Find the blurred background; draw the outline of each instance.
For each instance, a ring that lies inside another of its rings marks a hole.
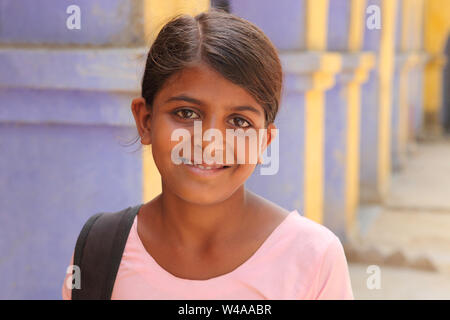
[[[285,83],[281,108],[276,121],[280,136],[280,161],[278,175],[262,176],[256,171],[246,184],[248,188],[289,210],[297,209],[301,214],[328,227],[342,240],[348,260],[355,299],[450,299],[450,92],[450,69],[446,63],[450,54],[450,0],[133,0],[0,0],[0,299],[60,299],[62,284],[78,234],[87,218],[96,212],[115,211],[150,200],[161,192],[160,176],[152,160],[151,151],[131,143],[136,133],[130,109],[131,99],[140,95],[139,87],[146,53],[153,38],[166,20],[178,13],[195,14],[214,6],[235,14],[256,24],[267,34],[279,50],[285,74]]]

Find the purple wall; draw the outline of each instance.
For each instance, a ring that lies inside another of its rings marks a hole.
[[[254,23],[265,32],[279,50],[305,49],[305,30],[304,26],[306,22],[305,11],[305,0],[285,0],[281,1],[265,0],[230,0],[230,8],[231,12]]]
[[[350,23],[350,13],[351,5],[350,1],[346,0],[331,0],[329,2],[327,36],[327,42],[328,50],[333,51],[347,51],[348,47],[348,39]]]
[[[141,165],[139,153],[132,153],[117,142],[117,137],[131,137],[133,130],[125,127],[101,125],[75,125],[40,123],[35,124],[16,122],[0,122],[0,213],[0,224],[2,239],[0,246],[2,261],[0,265],[0,273],[8,276],[0,277],[0,299],[59,299],[63,277],[75,244],[77,236],[88,216],[100,211],[118,210],[141,201]]]
[[[127,44],[140,44],[144,43],[142,30],[139,26],[140,22],[138,13],[141,9],[142,1],[115,0],[38,0],[0,0],[0,43],[51,44],[90,44],[97,45],[110,44],[116,46]],[[70,14],[65,13],[69,5],[78,5],[81,10],[81,30],[69,30],[66,26],[66,21]]]
[[[325,130],[324,183],[324,217],[323,224],[335,232],[341,239],[345,239],[346,229],[346,209],[347,174],[346,176],[347,168],[347,102],[345,98],[345,84],[339,83],[325,94]]]
[[[279,130],[279,153],[280,157],[279,166],[279,172],[275,175],[260,175],[258,166],[255,170],[252,176],[247,180],[246,185],[249,189],[281,206],[290,211],[296,209],[302,214],[304,206],[303,200],[304,190],[304,141],[305,137],[304,126],[305,113],[304,104],[304,95],[300,93],[290,93],[283,98],[283,102],[276,119],[275,124]]]
[[[360,143],[360,199],[364,202],[369,202],[374,201],[379,197],[378,190],[378,149],[373,147],[378,145],[379,127],[379,87],[378,83],[379,79],[377,68],[370,72],[367,82],[362,85],[361,96],[361,121],[360,130],[361,134]],[[381,29],[376,29],[370,30],[366,27],[364,32],[363,51],[373,51],[378,55],[381,37],[381,33],[383,24],[383,19],[381,19]],[[366,8],[371,5],[376,5],[382,8],[382,0],[367,0]],[[369,16],[366,14],[366,18]]]
[[[298,79],[295,74],[286,75],[284,86],[285,90],[275,124],[279,130],[279,153],[280,157],[278,174],[272,175],[260,175],[258,167],[246,183],[249,189],[283,207],[288,210],[296,209],[303,215],[304,177],[304,155],[305,125],[304,92],[287,89],[294,86]],[[231,12],[252,22],[262,29],[280,51],[287,50],[300,50],[305,48],[305,0],[289,0],[276,2],[269,0],[250,0],[246,1],[230,0]]]
[[[137,38],[130,14],[141,1],[132,2],[123,0],[70,1],[28,0],[14,1],[0,0],[0,125],[0,275],[0,299],[60,299],[63,280],[80,230],[89,216],[101,211],[116,211],[142,202],[142,158],[137,145],[128,147],[123,144],[134,139],[136,132],[130,108],[131,99],[138,95],[142,61],[139,57],[145,51],[131,48],[110,48],[114,46],[134,45]],[[77,3],[82,9],[82,29],[69,31],[66,27],[66,6]]]

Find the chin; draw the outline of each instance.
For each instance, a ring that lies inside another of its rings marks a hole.
[[[224,185],[220,187],[220,190],[213,190],[216,189],[206,186],[194,186],[190,185],[183,186],[177,185],[173,191],[177,196],[185,201],[193,204],[202,205],[211,205],[222,202],[226,200],[233,195],[236,190],[223,190]]]

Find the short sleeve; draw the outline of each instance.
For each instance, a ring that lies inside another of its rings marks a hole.
[[[320,300],[354,300],[347,262],[343,247],[338,237],[333,234],[332,240],[325,251],[321,264],[319,267],[319,272],[316,285],[317,291],[315,299]]]
[[[65,300],[71,300],[71,295],[72,291],[71,287],[72,279],[72,274],[68,268],[72,266],[74,257],[72,253],[72,255],[70,265],[68,265],[65,271],[66,271],[66,274],[63,282],[62,291],[62,299]]]

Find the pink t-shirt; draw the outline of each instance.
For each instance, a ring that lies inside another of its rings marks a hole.
[[[111,299],[194,299],[240,300],[245,299],[354,299],[345,254],[339,238],[326,227],[302,216],[294,209],[269,236],[254,254],[242,264],[229,273],[205,280],[191,280],[176,277],[161,267],[145,249],[137,233],[137,217],[134,221],[125,247],[112,293]],[[62,292],[63,299],[71,299],[71,290],[66,287],[65,283],[71,283],[71,275],[67,274],[63,285]]]

